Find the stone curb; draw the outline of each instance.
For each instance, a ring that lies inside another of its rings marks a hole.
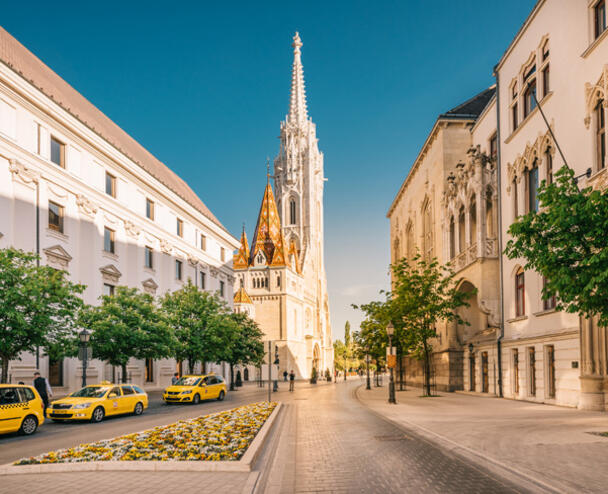
[[[565,493],[563,487],[553,486],[535,478],[524,472],[454,441],[431,430],[405,420],[398,422],[390,418],[368,405],[359,395],[359,391],[363,388],[363,384],[355,389],[353,393],[357,401],[372,413],[406,433],[413,433],[421,439],[434,444],[462,459],[475,463],[479,466],[509,481],[518,483],[530,491],[536,493]]]
[[[262,427],[240,460],[236,461],[133,461],[98,461],[74,463],[39,464],[18,466],[10,464],[0,466],[0,475],[13,475],[39,473],[56,473],[102,471],[168,471],[191,472],[250,472],[254,463],[260,452],[267,436],[282,406],[280,401]]]

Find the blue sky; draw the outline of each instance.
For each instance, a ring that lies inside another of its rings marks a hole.
[[[301,33],[309,112],[316,124],[320,147],[325,155],[325,250],[334,338],[341,338],[347,318],[356,329],[361,316],[349,306],[377,298],[379,289],[388,287],[389,244],[386,211],[438,114],[452,108],[493,83],[492,69],[532,8],[536,0],[455,2],[451,0],[353,1],[331,2],[326,0],[302,2],[59,2],[8,2],[2,9],[2,26],[131,135],[184,178],[236,237],[245,221],[250,238],[265,185],[265,158],[277,156],[279,123],[287,112],[292,58],[291,39],[295,30]]]

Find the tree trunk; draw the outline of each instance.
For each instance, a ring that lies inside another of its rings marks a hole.
[[[201,370],[202,374],[206,374],[207,373],[206,370],[206,363],[205,361],[201,361]]]
[[[127,383],[127,364],[121,364],[122,374],[121,379],[122,383]]]
[[[2,357],[1,372],[0,383],[7,383],[8,381],[8,373],[9,359],[5,357]]]
[[[425,374],[425,381],[426,395],[431,397],[430,368],[430,357],[428,348],[426,340],[423,342],[424,346],[425,364],[424,370]]]
[[[189,358],[188,360],[188,364],[189,374],[193,374],[194,372],[194,368],[195,362],[193,359]]]
[[[234,367],[232,363],[230,363],[230,391],[234,391],[235,390],[234,381]]]
[[[399,368],[398,372],[399,378],[399,390],[402,391],[404,390],[403,379],[403,356],[399,351],[399,355],[398,364]]]

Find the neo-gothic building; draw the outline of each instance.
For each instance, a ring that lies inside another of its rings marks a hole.
[[[542,181],[551,182],[565,160],[579,178],[578,185],[604,191],[608,186],[606,124],[608,117],[608,21],[605,0],[539,0],[495,67],[495,94],[482,109],[462,111],[470,102],[440,116],[389,210],[392,260],[413,255],[415,248],[443,263],[451,261],[461,280],[459,288],[464,291],[478,290],[462,314],[471,326],[438,325],[438,338],[433,343],[436,380],[438,388],[496,394],[513,399],[608,411],[608,328],[600,327],[596,319],[556,310],[556,300],[542,292],[546,281],[539,273],[525,269],[525,259],[508,259],[500,253],[510,238],[509,227],[518,217],[541,207],[536,193]],[[414,362],[408,369],[410,383],[421,379]]]
[[[255,231],[250,248],[244,231],[240,248],[233,261],[237,281],[234,310],[248,311],[260,325],[267,339],[277,343],[279,348],[280,372],[294,370],[299,378],[307,378],[315,367],[318,372],[333,371],[333,354],[323,250],[323,192],[324,184],[323,155],[318,148],[315,123],[308,117],[301,54],[302,42],[297,32],[293,41],[294,55],[289,112],[281,125],[279,154],[274,161],[274,179],[276,198],[269,180],[265,189]]]
[[[13,247],[40,253],[42,263],[67,271],[70,280],[87,286],[82,298],[89,304],[97,304],[101,295],[111,295],[116,285],[126,285],[157,295],[180,288],[189,278],[201,289],[217,292],[231,305],[234,279],[230,255],[239,244],[188,185],[4,30],[0,29],[0,248]],[[51,360],[41,352],[37,355],[25,354],[9,364],[9,376],[13,382],[30,382],[36,369],[49,378],[57,393],[64,393],[80,386],[83,369],[78,359]],[[131,359],[127,367],[129,381],[149,389],[166,387],[177,367],[174,360],[146,361]],[[86,369],[89,382],[119,378],[118,371],[105,362],[93,360]]]

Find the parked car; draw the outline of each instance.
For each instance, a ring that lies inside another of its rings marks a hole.
[[[127,414],[141,415],[148,406],[148,396],[146,392],[136,385],[128,384],[114,384],[104,381],[99,384],[87,386],[59,400],[52,401],[46,415],[54,421],[79,420],[89,420],[93,422],[100,422],[107,416]]]
[[[42,400],[33,386],[26,385],[4,384],[0,384],[0,434],[10,433],[18,431],[25,435],[30,435],[36,432],[37,428],[44,423],[44,405]]]
[[[207,375],[187,375],[182,377],[174,384],[165,389],[163,396],[164,403],[189,403],[198,404],[201,400],[216,399],[222,402],[226,393],[226,385],[224,379],[220,376],[211,374]]]

